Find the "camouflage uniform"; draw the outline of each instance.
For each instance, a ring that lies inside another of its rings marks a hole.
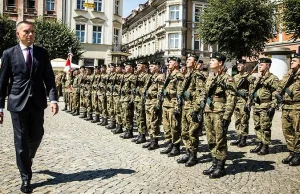
[[[76,75],[73,80],[72,89],[73,87],[73,105],[72,105],[75,111],[74,112],[74,116],[79,115],[79,111],[80,105],[79,107],[80,99],[80,93],[79,95],[80,89],[80,76],[78,75]]]
[[[106,94],[107,86],[108,74],[102,74],[101,73],[100,78],[101,76],[100,81],[98,85],[99,88],[97,92],[98,98],[98,105],[100,113],[100,117],[101,116],[103,120],[106,120],[105,124],[102,125],[104,126],[107,122],[107,118],[108,114],[107,111]]]
[[[92,108],[95,114],[95,117],[98,118],[99,118],[100,110],[99,111],[98,100],[98,91],[99,87],[98,85],[100,81],[101,77],[101,75],[99,74],[94,74],[94,77],[92,85]]]
[[[65,106],[69,107],[68,108],[68,110],[71,110],[70,97],[70,87],[72,83],[72,79],[71,75],[66,76],[68,75],[66,75],[65,80],[63,91],[64,95],[64,98]]]
[[[92,73],[91,75],[87,75],[84,83],[84,102],[83,104],[86,109],[88,116],[87,120],[91,120],[92,118],[92,111],[93,113],[92,104],[92,85],[94,77],[94,76]]]
[[[86,74],[84,73],[80,73],[79,76],[80,92],[80,103],[81,113],[82,111],[85,115],[87,111],[85,106],[84,105],[85,100],[83,99],[85,99],[84,94],[84,90],[86,89],[84,89],[86,77]]]
[[[115,116],[115,120],[118,127],[120,127],[122,124],[122,115],[120,99],[119,90],[120,92],[121,83],[123,76],[123,74],[121,73],[117,73],[115,76],[114,86],[113,91],[113,99],[114,109],[113,113]]]
[[[58,93],[58,97],[62,96],[61,91],[62,93],[62,81],[64,74],[63,72],[58,72],[56,76],[55,75],[56,90]]]
[[[111,126],[115,126],[116,119],[115,114],[115,110],[114,105],[115,107],[114,100],[114,94],[115,96],[114,90],[115,82],[117,77],[117,73],[113,72],[114,73],[109,73],[108,79],[107,82],[107,88],[106,92],[107,102],[107,106],[108,116],[112,124],[106,127],[112,129],[116,127],[109,127]]]

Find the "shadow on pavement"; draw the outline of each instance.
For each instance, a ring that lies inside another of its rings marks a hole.
[[[228,166],[226,169],[227,174],[229,175],[233,175],[244,172],[264,172],[273,170],[276,168],[272,165],[276,162],[272,161],[259,161],[248,159],[237,159],[239,160],[234,160],[232,165],[228,165]]]
[[[55,178],[44,181],[39,183],[32,184],[33,189],[34,188],[39,187],[47,185],[53,185],[70,182],[77,181],[83,181],[97,179],[97,178],[108,179],[118,174],[130,174],[135,173],[135,171],[130,169],[104,169],[100,170],[91,170],[73,173],[69,174],[65,174],[56,172],[54,172],[47,170],[39,171],[35,173],[44,174],[46,174],[51,176]]]

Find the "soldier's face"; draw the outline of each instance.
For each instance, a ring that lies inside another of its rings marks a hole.
[[[82,67],[80,70],[81,73],[84,73],[85,71],[84,67],[83,69]]]
[[[189,69],[189,67],[193,67],[193,66],[195,62],[195,58],[193,57],[188,57],[186,63],[186,65]]]
[[[214,70],[215,69],[219,69],[222,65],[223,63],[218,61],[216,58],[211,58],[209,64],[210,65],[210,69]]]
[[[99,69],[94,69],[94,73],[97,74],[99,74]]]
[[[259,72],[263,72],[264,71],[269,70],[270,65],[267,63],[259,63],[258,70]]]
[[[116,68],[116,71],[119,73],[123,72],[122,71],[122,66],[121,68],[120,66]]]
[[[241,72],[242,71],[243,73],[246,69],[246,65],[245,64],[239,63],[237,66],[238,71]]]
[[[88,68],[87,71],[87,75],[90,75],[91,73],[91,69]]]
[[[130,65],[126,65],[125,68],[125,73],[132,73],[132,69],[133,70],[131,66]]]
[[[142,64],[137,64],[137,69],[136,69],[138,73],[141,72],[143,72],[145,70],[145,66]]]
[[[174,68],[176,64],[175,65],[176,61],[172,60],[171,59],[168,63],[168,69],[173,69]]]
[[[149,67],[150,73],[153,73],[151,74],[155,73],[156,69],[157,69],[156,66],[156,65],[151,64]]]
[[[101,68],[101,73],[105,73],[106,72],[106,68],[104,67]]]
[[[292,58],[291,63],[291,68],[293,68],[291,69],[296,68],[300,66],[300,59],[298,58]]]
[[[110,65],[109,71],[111,72],[115,72],[115,67],[111,66]]]

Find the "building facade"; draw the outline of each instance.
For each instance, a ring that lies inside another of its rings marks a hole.
[[[123,26],[122,37],[123,49],[131,54],[127,60],[150,60],[154,59],[159,60],[163,63],[166,63],[167,58],[170,56],[176,56],[184,59],[185,54],[191,52],[199,55],[207,63],[209,59],[210,53],[217,50],[217,46],[213,45],[204,44],[197,32],[197,25],[200,21],[199,15],[207,5],[207,0],[167,0],[163,1],[157,0],[149,0],[144,4],[140,4],[138,8],[132,11],[132,12],[128,17],[124,19]]]

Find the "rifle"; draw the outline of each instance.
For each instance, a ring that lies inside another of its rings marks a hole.
[[[120,84],[120,88],[118,94],[120,96],[121,96],[122,90],[122,88],[124,84],[124,79],[125,75],[124,73]]]
[[[249,111],[250,110],[252,105],[254,104],[254,98],[256,97],[256,93],[259,88],[261,84],[260,81],[261,83],[262,78],[266,72],[265,70],[264,73],[263,71],[257,82],[252,93],[250,94],[249,99],[250,97],[250,102],[248,106]]]
[[[149,79],[146,86],[144,91],[142,95],[142,104],[145,104],[147,93],[150,86],[152,82],[152,77],[155,75],[153,74],[152,74]]]
[[[292,92],[287,88],[293,83],[294,76],[295,77],[297,70],[298,72],[298,67],[297,69],[293,70],[281,91],[279,93],[275,94],[275,96],[279,104],[282,104],[283,102],[283,97],[284,93],[287,93],[290,97],[294,97],[293,96]]]
[[[257,69],[258,65],[258,62],[256,65],[248,75],[240,80],[240,81],[237,85],[237,92],[241,97],[245,98],[246,96],[246,95],[243,91],[239,90],[239,89],[244,83],[248,78],[249,76],[253,74],[253,72]]]
[[[170,81],[170,77],[172,73],[173,72],[170,72],[164,83],[164,84],[161,90],[158,95],[158,106],[156,107],[159,111],[160,110],[163,102],[164,96],[164,91],[168,85]]]

